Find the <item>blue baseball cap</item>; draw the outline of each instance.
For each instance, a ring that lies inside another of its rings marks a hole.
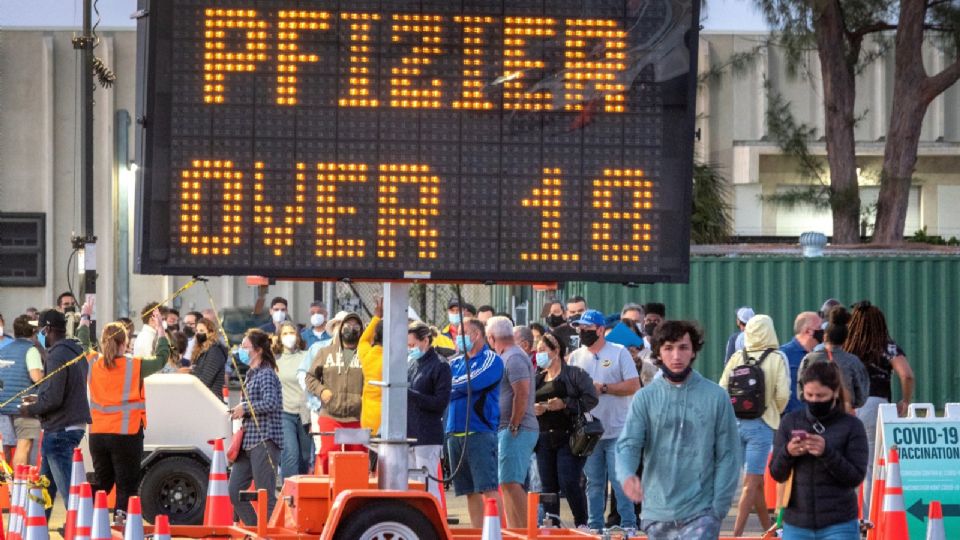
[[[579,319],[575,321],[571,321],[570,325],[574,327],[588,325],[593,326],[604,327],[606,324],[606,319],[602,313],[597,310],[590,309],[585,311]]]

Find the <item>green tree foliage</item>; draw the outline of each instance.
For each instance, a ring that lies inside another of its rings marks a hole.
[[[693,171],[693,188],[691,224],[691,242],[695,244],[711,244],[722,243],[728,240],[732,226],[731,207],[729,203],[730,189],[728,180],[721,174],[718,166],[704,163],[695,163]]]

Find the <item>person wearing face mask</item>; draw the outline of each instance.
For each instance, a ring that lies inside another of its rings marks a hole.
[[[53,479],[48,490],[52,501],[60,491],[64,501],[69,490],[73,449],[79,444],[91,419],[87,390],[88,361],[70,362],[84,354],[79,341],[66,336],[67,324],[63,314],[53,308],[41,313],[38,325],[37,341],[46,351],[44,370],[50,376],[39,385],[36,396],[24,395],[19,414],[30,417],[39,417],[44,432],[41,446],[42,464],[41,474]]]
[[[849,333],[847,325],[850,319],[850,313],[842,306],[838,306],[831,309],[828,315],[829,321],[824,334],[824,349],[820,351],[814,351],[805,356],[798,370],[798,377],[802,380],[804,371],[814,362],[834,362],[840,367],[847,396],[850,401],[845,404],[851,413],[864,405],[869,395],[870,383],[869,375],[863,363],[858,357],[843,350],[843,345]],[[802,387],[797,391],[802,395]]]
[[[641,527],[651,540],[679,539],[716,540],[719,536],[722,521],[729,511],[741,464],[736,421],[727,393],[716,384],[702,376],[691,367],[703,345],[702,331],[692,321],[662,321],[652,335],[653,356],[659,361],[663,375],[641,390],[633,397],[622,433],[616,443],[616,481],[631,500],[643,503]],[[642,480],[635,474],[642,455],[644,463]]]
[[[763,530],[770,529],[770,519],[763,494],[763,475],[773,440],[774,431],[779,427],[781,415],[790,397],[790,380],[784,355],[779,352],[777,339],[772,319],[767,315],[757,314],[750,319],[745,328],[745,348],[735,353],[727,362],[719,381],[721,387],[729,389],[731,373],[748,363],[756,363],[763,372],[764,384],[764,403],[748,413],[737,413],[737,423],[741,450],[744,456],[744,482],[733,531],[735,537],[742,534],[751,511],[756,511]]]
[[[641,306],[643,311],[642,328],[644,339],[645,347],[651,349],[650,339],[657,325],[663,321],[666,315],[666,308],[664,303],[650,302]]]
[[[577,329],[581,346],[571,354],[569,364],[580,368],[590,376],[599,396],[599,404],[591,413],[600,420],[605,430],[593,452],[586,460],[584,469],[588,510],[588,527],[595,530],[602,530],[604,523],[603,515],[606,505],[606,490],[608,482],[612,483],[621,520],[619,524],[623,529],[636,529],[637,525],[633,502],[626,497],[619,483],[614,481],[615,443],[623,428],[633,394],[640,389],[639,375],[633,360],[625,347],[607,342],[604,336],[605,317],[598,310],[587,310],[579,319],[570,323]]]
[[[816,362],[807,367],[800,380],[805,407],[785,415],[775,436],[773,456],[769,468],[772,478],[778,482],[788,482],[792,476],[792,491],[783,515],[783,538],[787,540],[816,538],[859,539],[857,489],[866,477],[868,458],[868,442],[864,425],[856,416],[847,414],[844,406],[845,398],[841,371],[835,362]]]
[[[576,330],[569,323],[563,305],[560,301],[555,300],[547,303],[544,308],[543,315],[547,328],[554,336],[563,341],[568,351],[579,346]],[[581,315],[580,307],[586,308],[586,302],[575,302],[571,299],[571,307],[573,307],[577,318]]]
[[[283,445],[280,462],[281,479],[295,475],[308,473],[313,449],[313,442],[309,435],[310,417],[305,394],[298,381],[298,370],[306,355],[303,341],[295,325],[288,320],[280,324],[279,340],[275,342],[272,348],[278,367],[278,375],[282,388],[283,411],[281,415],[283,431]]]
[[[222,399],[222,392],[224,381],[225,366],[227,359],[227,351],[218,341],[216,331],[216,323],[206,317],[196,323],[196,345],[192,353],[191,362],[193,375],[197,376],[214,394],[218,399]]]
[[[325,306],[322,302],[315,301],[310,304],[309,325],[301,331],[301,337],[305,343],[307,350],[317,342],[329,340],[330,336],[325,330],[327,318],[327,310]]]
[[[271,321],[262,325],[259,329],[270,334],[278,335],[281,324],[288,319],[288,302],[285,298],[277,296],[273,298],[270,303],[270,309]]]
[[[431,344],[436,335],[435,331],[421,321],[410,323],[408,330],[408,372],[407,415],[407,437],[415,440],[409,447],[408,461],[411,480],[425,482],[430,493],[439,501],[442,487],[436,482],[427,479],[423,472],[435,475],[440,459],[444,436],[443,415],[450,401],[452,377],[450,365],[443,360]]]
[[[803,357],[814,349],[823,339],[822,320],[816,312],[801,312],[796,316],[794,324],[795,335],[791,341],[780,347],[780,351],[786,356],[790,370],[791,390],[790,399],[784,412],[790,412],[802,407],[796,389],[798,385],[797,373]]]
[[[95,473],[94,489],[109,492],[117,486],[114,524],[124,523],[128,498],[137,494],[140,482],[140,462],[143,454],[144,430],[147,424],[143,379],[162,368],[170,355],[170,344],[166,334],[161,334],[157,343],[158,356],[146,358],[125,356],[128,339],[124,325],[118,321],[105,325],[100,338],[100,356],[90,364],[89,388],[91,416],[89,447]],[[154,325],[159,322],[159,310],[153,310]]]
[[[188,360],[192,357],[193,350],[196,345],[196,338],[195,340],[197,322],[201,320],[203,317],[202,313],[195,311],[189,311],[183,318],[183,333],[188,340],[187,347],[182,355]]]
[[[240,491],[248,489],[252,481],[258,490],[263,489],[267,494],[267,515],[272,514],[276,501],[276,475],[283,443],[282,413],[283,409],[282,385],[277,374],[278,367],[271,346],[271,336],[257,328],[247,331],[238,351],[241,360],[250,367],[245,378],[245,399],[229,411],[232,419],[242,419],[244,432],[241,450],[231,468],[228,487],[229,495],[236,514],[245,525],[252,526],[257,523],[257,515],[251,503],[240,498]]]
[[[565,363],[566,348],[563,342],[552,334],[546,333],[536,345],[536,360],[538,371],[535,381],[535,410],[540,430],[536,450],[537,465],[542,486],[541,493],[556,494],[556,498],[543,502],[544,511],[553,515],[560,515],[559,495],[563,492],[574,518],[575,527],[585,527],[587,523],[587,501],[580,484],[585,458],[572,454],[569,441],[577,413],[592,411],[599,402],[596,390],[589,375],[581,369]]]
[[[363,330],[362,319],[355,313],[339,313],[328,324],[328,330],[334,337],[328,345],[319,349],[312,361],[310,369],[303,375],[306,391],[319,399],[322,404],[318,414],[316,431],[330,433],[339,428],[361,428],[360,421],[364,381],[362,368],[357,350]],[[334,448],[334,437],[325,435],[320,437],[320,445],[318,456],[321,460],[320,469],[325,475],[328,471],[329,454]],[[367,451],[363,445],[345,445],[346,450]]]

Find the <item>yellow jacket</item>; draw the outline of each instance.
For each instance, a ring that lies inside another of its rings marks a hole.
[[[765,349],[775,349],[765,359],[760,367],[764,373],[766,405],[762,418],[766,424],[775,430],[779,428],[780,416],[790,399],[790,380],[787,359],[780,351],[772,320],[766,315],[755,315],[748,323],[745,329],[745,349],[735,352],[728,360],[719,381],[720,385],[726,390],[730,373],[734,368],[745,363],[746,355],[757,360]]]
[[[362,393],[362,399],[360,423],[362,428],[370,428],[373,435],[378,435],[381,421],[382,390],[380,386],[372,385],[371,381],[382,381],[383,367],[383,350],[382,345],[373,343],[376,328],[381,319],[374,316],[364,330],[359,341],[357,353],[360,360],[364,383]]]

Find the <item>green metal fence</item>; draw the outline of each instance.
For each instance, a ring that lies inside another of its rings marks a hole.
[[[581,294],[588,299],[590,306],[608,313],[617,312],[624,303],[656,301],[666,303],[668,318],[696,319],[705,329],[706,342],[695,366],[705,375],[716,381],[722,369],[726,339],[735,329],[735,310],[747,304],[758,312],[772,316],[781,344],[791,340],[794,316],[801,311],[817,311],[825,299],[833,297],[848,305],[866,298],[884,311],[893,337],[904,349],[916,375],[915,400],[935,403],[940,407],[944,402],[960,402],[960,257],[939,256],[874,256],[806,258],[781,256],[692,257],[689,284],[654,284],[630,288],[619,285],[586,283],[568,283],[562,296]]]

